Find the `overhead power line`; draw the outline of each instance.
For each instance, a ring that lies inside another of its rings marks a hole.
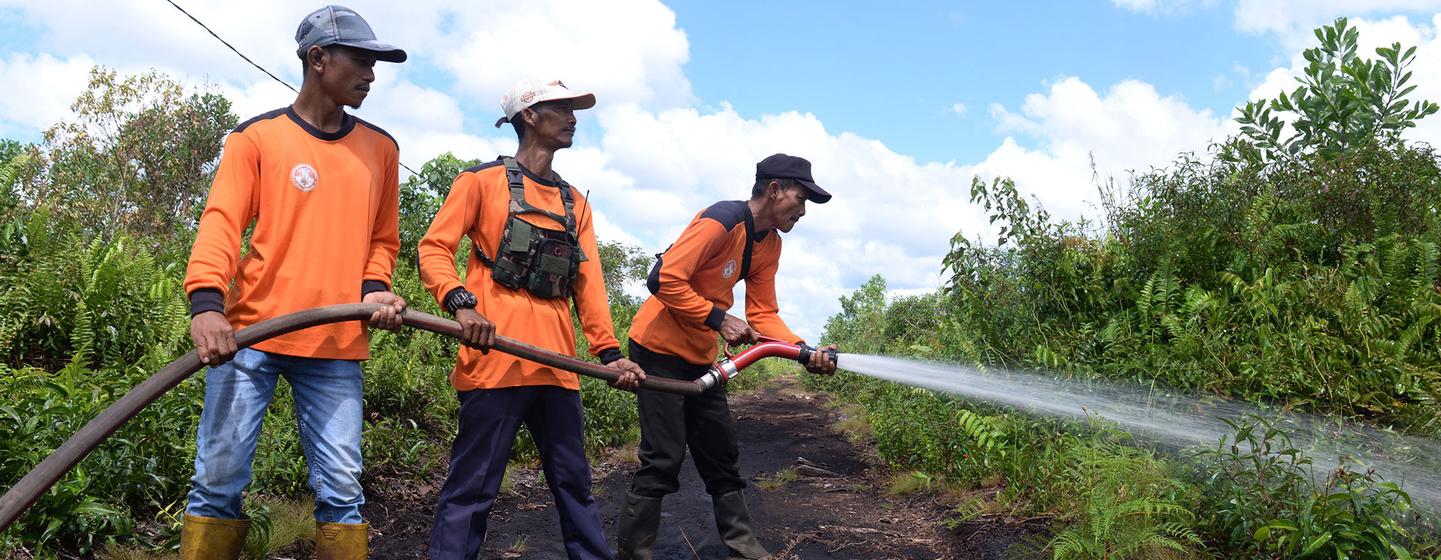
[[[245,55],[197,18],[191,14],[173,0],[165,0],[170,4],[216,39],[235,54],[274,80],[299,95],[299,91],[292,85],[268,70]],[[399,162],[401,166],[414,175],[420,175],[403,162]]]
[[[275,75],[249,58],[212,30],[209,27],[172,0],[165,0],[170,4],[202,28],[241,58],[273,79],[299,95],[299,91],[293,86]]]

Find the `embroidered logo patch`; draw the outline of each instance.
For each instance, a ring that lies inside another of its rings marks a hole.
[[[724,265],[722,273],[724,278],[729,279],[735,274],[736,270],[736,262],[733,258]]]
[[[318,177],[314,168],[308,164],[300,163],[293,168],[290,175],[292,182],[296,188],[303,192],[309,192],[316,186]]]

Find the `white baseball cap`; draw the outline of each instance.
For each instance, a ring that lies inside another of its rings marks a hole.
[[[541,102],[560,100],[574,100],[571,106],[572,110],[582,110],[594,107],[597,101],[593,93],[572,91],[559,80],[546,81],[535,79],[523,79],[513,86],[501,99],[501,108],[505,115],[494,124],[497,128],[508,122],[523,110]]]

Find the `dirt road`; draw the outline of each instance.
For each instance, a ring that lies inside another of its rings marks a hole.
[[[749,502],[763,543],[779,559],[831,559],[835,558],[994,559],[1019,557],[1015,545],[1044,530],[1043,524],[1016,525],[997,520],[978,523],[946,524],[953,511],[937,496],[898,497],[887,491],[893,474],[879,463],[865,444],[853,444],[834,427],[842,414],[825,405],[826,398],[804,391],[794,378],[780,377],[760,389],[730,396],[741,444],[741,473],[750,479]],[[538,468],[513,471],[511,488],[500,497],[493,513],[484,558],[565,559],[556,513]],[[411,485],[389,483],[380,488],[368,488],[365,514],[372,524],[372,558],[424,558],[439,480]],[[682,477],[682,491],[666,499],[655,558],[664,560],[725,559],[725,552],[713,524],[710,500],[689,461]],[[632,450],[595,463],[595,492],[612,547],[618,511],[634,467]]]

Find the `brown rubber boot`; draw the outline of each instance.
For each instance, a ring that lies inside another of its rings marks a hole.
[[[661,514],[662,498],[650,498],[627,492],[625,503],[618,523],[617,544],[617,560],[651,560]]]
[[[316,560],[365,560],[368,556],[368,523],[352,524],[317,522],[315,556]]]
[[[770,553],[763,548],[756,537],[742,491],[738,490],[725,494],[712,496],[717,528],[723,541],[729,550],[728,559],[762,560],[771,558]]]
[[[185,560],[235,560],[239,558],[250,524],[249,519],[227,519],[203,517],[184,514],[180,551],[180,559]]]

